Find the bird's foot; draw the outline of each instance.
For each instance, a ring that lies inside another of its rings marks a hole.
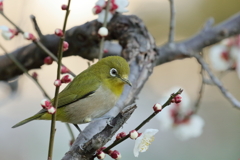
[[[77,124],[73,124],[77,129],[81,134],[82,132],[82,130],[80,128]]]
[[[111,125],[112,119],[115,117],[109,116],[103,116],[99,118],[95,118],[91,120],[93,121],[105,119],[107,119],[106,123],[110,126],[113,127],[112,123]]]

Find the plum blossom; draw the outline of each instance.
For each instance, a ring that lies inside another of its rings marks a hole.
[[[147,148],[148,150],[150,144],[153,142],[154,138],[154,135],[159,131],[156,129],[147,129],[136,139],[135,143],[134,150],[133,150],[135,158],[136,157],[138,157],[139,153],[139,152],[143,152],[147,151]]]
[[[193,106],[192,106],[189,98],[185,91],[181,94],[182,98],[182,102],[180,103],[173,103],[165,108],[156,116],[160,123],[160,128],[165,131],[168,130],[172,130],[178,139],[182,140],[186,140],[192,138],[197,137],[201,135],[204,124],[204,120],[199,116],[195,114],[194,115],[194,110]],[[167,94],[168,95],[169,95],[175,91],[177,90],[175,88],[173,91]],[[163,103],[167,98],[164,100],[162,99]]]
[[[236,70],[240,79],[240,35],[239,35],[237,36],[223,40],[222,42],[210,48],[209,55],[212,66],[216,71],[217,71]]]
[[[107,21],[108,23],[116,12],[120,13],[127,12],[126,7],[127,7],[129,3],[128,0],[110,0],[110,6],[107,18]],[[103,0],[98,0],[96,3],[96,4],[92,10],[93,14],[98,14],[98,21],[102,23],[103,23],[105,15],[107,3],[107,1]]]
[[[1,31],[2,29],[2,35],[5,40],[11,40],[14,36],[18,34],[18,31],[17,30],[8,28],[7,26],[1,25],[0,28]]]

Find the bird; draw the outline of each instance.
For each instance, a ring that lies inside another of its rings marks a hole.
[[[77,125],[78,124],[88,123],[103,116],[106,113],[112,108],[113,108],[123,91],[125,83],[132,86],[128,78],[130,70],[128,62],[123,58],[119,56],[110,56],[103,58],[82,72],[73,79],[58,95],[58,102],[56,116],[56,120],[61,122],[72,123],[80,131]],[[15,128],[34,120],[51,120],[52,115],[45,109],[42,109],[36,114],[14,125],[12,128]],[[54,99],[50,100],[53,105]]]

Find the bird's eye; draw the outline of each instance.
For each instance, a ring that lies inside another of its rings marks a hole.
[[[113,67],[110,71],[110,75],[113,77],[115,77],[117,74],[117,70],[114,68]]]

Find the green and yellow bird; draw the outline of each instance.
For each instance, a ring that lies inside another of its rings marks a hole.
[[[74,78],[72,82],[67,85],[65,89],[60,92],[58,96],[59,97],[58,101],[57,112],[56,120],[69,123],[78,124],[87,123],[95,119],[99,118],[109,111],[115,104],[119,98],[123,91],[124,84],[127,84],[131,86],[131,84],[128,79],[129,71],[130,73],[129,65],[125,59],[119,56],[110,56],[100,60],[95,64],[91,66],[87,69]],[[41,109],[37,114],[18,123],[11,128],[15,128],[29,122],[33,120],[50,120],[52,115],[48,113],[46,109]],[[50,100],[53,104],[54,99]]]

